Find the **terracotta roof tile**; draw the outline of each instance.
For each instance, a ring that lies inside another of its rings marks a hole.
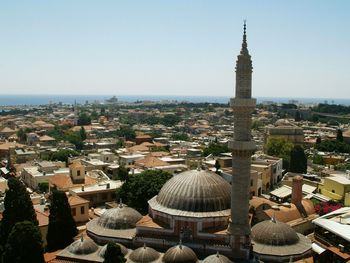
[[[68,199],[68,201],[71,207],[72,206],[79,205],[89,203],[89,201],[85,199],[78,196],[69,196]]]
[[[135,165],[138,166],[136,165],[143,167],[150,168],[162,166],[166,166],[169,165],[168,163],[157,158],[151,155],[148,155],[143,159],[135,161]]]

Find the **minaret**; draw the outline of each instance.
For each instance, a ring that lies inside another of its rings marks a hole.
[[[234,118],[234,133],[233,140],[229,142],[229,146],[232,152],[232,182],[231,205],[231,219],[228,230],[231,236],[231,243],[234,254],[239,254],[239,257],[249,257],[250,235],[250,227],[248,213],[249,213],[250,183],[251,157],[256,148],[255,142],[251,140],[251,115],[255,108],[256,104],[256,99],[251,98],[252,70],[252,61],[247,48],[246,29],[246,24],[244,21],[244,29],[242,47],[240,53],[237,58],[236,65],[236,85],[235,98],[231,98],[231,106],[233,110]]]
[[[74,126],[77,126],[78,124],[78,120],[79,116],[77,115],[79,115],[78,110],[77,103],[75,99],[74,104]]]

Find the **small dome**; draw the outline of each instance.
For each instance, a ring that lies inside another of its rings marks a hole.
[[[188,247],[181,244],[175,246],[168,249],[165,253],[163,257],[163,262],[166,263],[194,263],[198,261],[198,259],[196,255],[192,249]]]
[[[98,250],[98,246],[90,239],[84,239],[82,236],[80,239],[75,241],[70,245],[69,244],[68,251],[71,253],[77,255],[85,255],[93,253],[97,251]]]
[[[207,170],[189,170],[176,175],[167,182],[165,184],[160,191],[156,199],[159,204],[165,207],[184,211],[199,212],[208,212],[225,210],[230,208],[231,194],[231,185],[221,177],[215,173]]]
[[[160,257],[160,255],[157,251],[152,248],[145,246],[144,246],[135,250],[130,254],[129,258],[132,262],[141,263],[145,263],[152,262],[156,260]]]
[[[273,219],[272,220],[268,220],[261,222],[257,224],[252,227],[252,237],[253,241],[258,243],[263,244],[274,246],[278,246],[291,245],[298,243],[299,237],[294,229],[293,229],[288,225],[284,223],[277,221]]]
[[[230,259],[225,256],[218,253],[217,254],[211,255],[205,258],[202,262],[203,263],[233,263]]]
[[[119,246],[120,246],[121,251],[124,256],[128,254],[128,249],[126,247],[119,243],[115,243]],[[107,245],[109,244],[107,244],[103,246],[100,251],[99,254],[102,258],[104,258],[106,250],[107,250]]]
[[[134,209],[121,204],[118,207],[109,209],[104,212],[98,220],[97,224],[101,226],[102,227],[109,229],[116,229],[135,228],[136,224],[136,222],[140,220],[142,217],[142,215]]]

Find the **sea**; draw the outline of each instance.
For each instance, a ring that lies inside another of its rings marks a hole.
[[[221,96],[165,96],[137,95],[115,95],[110,95],[0,95],[0,106],[29,106],[44,105],[56,103],[69,104],[74,104],[75,102],[79,104],[92,103],[105,103],[105,100],[115,96],[119,102],[125,102],[132,103],[138,101],[169,102],[187,102],[198,103],[202,102],[215,103],[228,103],[230,99],[229,97]],[[264,97],[256,97],[258,103],[286,103],[305,104],[309,105],[321,103],[334,104],[339,104],[349,106],[350,104],[350,99],[328,98],[310,98]]]

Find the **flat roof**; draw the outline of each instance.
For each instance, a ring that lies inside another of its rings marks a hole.
[[[343,176],[337,175],[339,176],[333,176],[325,178],[326,179],[327,179],[337,182],[341,184],[348,185],[350,185],[350,180],[346,178]]]
[[[341,237],[350,242],[350,207],[344,207],[337,210],[313,220],[312,222],[316,225],[328,230],[329,231]]]
[[[92,185],[88,186],[84,186],[84,190],[82,190],[82,187],[79,187],[71,189],[69,190],[71,191],[78,194],[79,193],[87,193],[91,192],[107,190],[106,191],[114,190],[122,186],[123,182],[119,181],[115,181],[111,180],[107,181],[108,180],[100,182],[97,184]],[[107,188],[107,184],[109,183],[109,188]]]

